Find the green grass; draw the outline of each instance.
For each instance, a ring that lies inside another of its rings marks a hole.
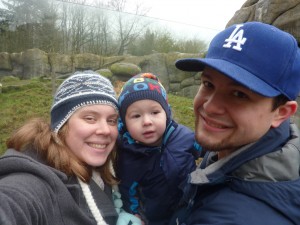
[[[193,99],[169,94],[168,96],[169,102],[171,106],[172,111],[174,120],[179,123],[191,128],[193,131],[194,127],[194,120],[193,103]]]
[[[52,86],[50,80],[34,79],[35,80],[19,81],[1,81],[2,85],[2,93],[0,93],[0,144],[0,156],[6,149],[5,141],[13,131],[22,125],[26,121],[31,118],[38,117],[49,119],[50,115],[49,114],[52,101]],[[193,129],[194,125],[193,111],[192,108],[193,100],[188,98],[181,97],[169,94],[169,102],[172,106],[173,116],[176,121],[185,125]]]
[[[0,131],[1,129],[0,138],[0,153],[1,155],[6,148],[5,143],[7,139],[12,132],[23,124],[28,119],[36,117],[40,117],[49,118],[49,108],[52,102],[52,91],[50,82],[40,82],[36,80],[32,80],[32,81],[22,85],[18,84],[14,84],[13,86],[7,86],[3,83],[2,93],[0,95]]]

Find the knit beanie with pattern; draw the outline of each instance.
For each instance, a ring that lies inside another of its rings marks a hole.
[[[151,73],[142,73],[133,77],[126,82],[122,88],[121,92],[118,99],[121,120],[125,125],[125,118],[126,112],[129,106],[133,103],[137,101],[146,99],[153,100],[159,103],[162,107],[166,113],[167,117],[167,125],[171,118],[171,111],[170,106],[168,102],[167,94],[163,86],[159,80],[157,76]]]
[[[65,80],[58,88],[54,97],[53,103],[51,109],[51,128],[56,134],[66,122],[73,114],[77,110],[85,106],[92,105],[109,105],[113,107],[118,112],[118,104],[115,92],[113,86],[109,80],[101,75],[92,71],[84,71],[82,72],[77,72]]]

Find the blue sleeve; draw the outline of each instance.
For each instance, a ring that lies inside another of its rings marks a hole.
[[[166,145],[166,151],[163,158],[163,166],[166,177],[170,181],[177,186],[186,180],[188,174],[193,171],[196,167],[196,161],[201,155],[202,149],[200,145],[195,141],[195,137],[194,133],[188,128],[182,125],[178,125],[177,129],[173,133],[170,137]]]
[[[142,170],[139,162],[134,162],[131,160],[131,156],[126,154],[120,154],[118,158],[117,165],[116,174],[117,176],[120,180],[119,186],[119,190],[121,194],[121,198],[123,202],[123,209],[128,212],[131,213],[136,214],[138,211],[139,206],[138,195],[138,189],[137,191],[138,186],[139,174],[142,174]]]

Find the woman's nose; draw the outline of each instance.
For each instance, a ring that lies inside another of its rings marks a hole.
[[[96,133],[99,134],[108,135],[110,132],[110,128],[109,124],[105,121],[100,121],[102,122],[97,123]]]

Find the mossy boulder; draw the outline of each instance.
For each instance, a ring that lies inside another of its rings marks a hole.
[[[141,68],[138,66],[134,64],[128,63],[116,63],[112,65],[111,64],[110,70],[113,74],[115,76],[120,80],[123,81],[125,81],[129,79],[133,76],[141,72]]]
[[[100,69],[96,71],[94,71],[109,79],[110,80],[112,80],[113,74],[109,69]]]

